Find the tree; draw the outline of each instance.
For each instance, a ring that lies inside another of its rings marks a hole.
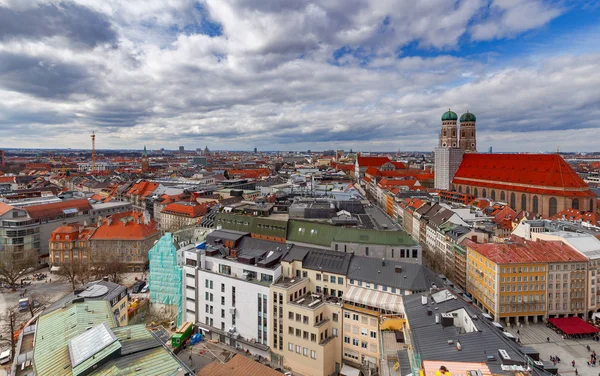
[[[128,269],[127,265],[124,263],[115,255],[105,251],[96,255],[94,258],[94,265],[96,266],[95,275],[96,279],[101,279],[107,277],[109,281],[115,283],[119,283],[122,281],[124,273],[127,273]]]
[[[36,312],[41,310],[52,302],[52,299],[47,295],[43,295],[38,293],[34,293],[29,296],[29,309],[30,317],[33,318]]]
[[[77,263],[66,263],[60,266],[60,269],[55,273],[57,274],[65,279],[72,284],[73,291],[76,289],[77,285],[87,283],[91,279],[92,275],[91,271],[88,265]]]
[[[35,256],[31,256],[21,253],[5,251],[0,256],[0,281],[7,283],[12,287],[18,284],[19,280],[31,271],[31,269],[37,267],[37,259]]]
[[[227,170],[225,170],[223,174],[225,178],[225,179],[229,180],[230,178],[230,176]]]
[[[14,306],[13,308],[7,308],[6,312],[0,316],[0,345],[9,344],[11,348],[14,357],[16,345],[17,339],[15,339],[15,333],[17,330],[17,310]]]

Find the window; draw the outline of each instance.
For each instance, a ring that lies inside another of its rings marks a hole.
[[[500,201],[505,201],[506,199],[505,192],[501,192],[500,197]]]
[[[483,189],[482,192],[482,198],[487,198],[487,194],[486,189]]]
[[[303,350],[303,355],[307,357],[308,357],[308,348],[304,347]]]
[[[355,346],[359,346],[359,340],[355,338],[352,339],[352,344]]]
[[[316,351],[312,350],[311,351],[311,357],[312,359],[316,359]]]
[[[308,274],[307,271],[303,271],[302,274],[303,277],[306,278],[307,278]]]
[[[294,333],[294,328],[290,326],[288,328],[288,334],[293,335]]]
[[[361,335],[366,336],[368,335],[368,330],[365,328],[361,328]]]
[[[512,209],[516,209],[516,197],[514,192],[510,194],[510,206]]]
[[[344,317],[349,319],[350,317],[350,313],[346,311],[344,313]]]
[[[492,201],[495,201],[496,199],[496,194],[495,190],[491,190],[491,197]]]
[[[225,284],[221,283],[221,292],[223,292],[224,294],[225,290]]]
[[[337,313],[333,313],[332,316],[332,318],[334,322],[338,322],[338,315]]]
[[[353,314],[353,319],[354,321],[358,321],[359,319],[359,318],[358,314]]]
[[[572,207],[573,209],[577,209],[578,211],[579,207],[579,200],[577,199],[573,199],[572,202]]]
[[[478,190],[479,189],[475,188],[474,187],[473,194],[476,198],[480,197],[478,195]]]
[[[370,331],[370,336],[371,338],[375,338],[377,337],[377,333],[374,331]]]
[[[301,347],[298,345],[296,345],[296,353],[300,354],[301,352]]]
[[[344,343],[350,344],[350,337],[346,336],[344,336]]]
[[[316,334],[312,333],[311,334],[311,340],[312,342],[316,342]]]
[[[555,197],[551,197],[549,200],[549,217],[556,215],[557,211],[557,201]]]
[[[343,279],[342,277],[338,277],[337,280],[337,282],[339,285],[343,285]]]
[[[294,347],[295,346],[291,343],[288,343],[288,349],[289,351],[293,351]]]
[[[316,280],[319,281],[321,280],[321,276],[318,272],[316,275]]]
[[[532,211],[534,214],[538,214],[539,210],[539,205],[538,198],[537,196],[533,196],[532,205]]]
[[[523,210],[527,210],[527,198],[525,194],[522,194],[521,197],[521,209]]]
[[[221,318],[225,318],[225,310],[223,309],[221,309]]]
[[[302,331],[300,329],[296,329],[295,333],[297,337],[301,337],[302,333]]]
[[[336,277],[334,276],[330,276],[330,282],[335,284],[336,282]]]
[[[225,297],[222,296],[221,299],[221,305],[225,305]]]

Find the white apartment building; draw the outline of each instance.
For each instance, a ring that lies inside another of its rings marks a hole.
[[[208,247],[204,250],[187,250],[183,252],[184,262],[184,273],[183,300],[185,302],[184,319],[197,324],[207,336],[231,346],[249,351],[253,354],[270,358],[269,317],[272,311],[272,299],[269,299],[270,285],[281,276],[281,266],[279,262],[283,252],[276,248],[276,243],[245,237],[243,233],[225,230],[216,230],[208,236]]]

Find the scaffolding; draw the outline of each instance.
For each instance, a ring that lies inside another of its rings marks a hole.
[[[148,254],[150,271],[149,272],[148,282],[150,293],[150,303],[160,306],[163,305],[167,311],[177,310],[177,326],[182,325],[182,268],[177,263],[177,247],[173,241],[172,233],[165,233],[159,240],[150,250]]]

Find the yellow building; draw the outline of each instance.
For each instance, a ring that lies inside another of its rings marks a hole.
[[[272,330],[272,362],[307,376],[327,376],[341,369],[341,356],[340,341],[342,308],[340,300],[336,297],[329,297],[311,292],[309,288],[309,280],[305,278],[293,278],[281,277],[275,284],[271,285],[271,293],[273,301]]]
[[[537,322],[548,317],[548,308],[546,299],[549,267],[555,264],[585,262],[586,258],[569,247],[558,241],[527,241],[521,238],[514,237],[504,243],[492,243],[478,244],[466,239],[462,244],[467,248],[467,291],[472,295],[474,302],[493,317],[495,321],[503,320],[509,325],[527,321]]]
[[[347,289],[346,276],[352,255],[348,253],[335,252],[298,246],[294,246],[282,259],[282,277],[270,287],[273,300],[272,331],[272,359],[275,363],[289,367],[303,375],[329,375],[341,369],[342,363],[341,335],[342,321],[342,297]]]

